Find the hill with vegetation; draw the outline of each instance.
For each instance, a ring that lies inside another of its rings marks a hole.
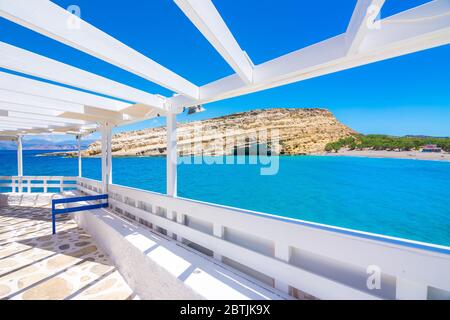
[[[364,135],[360,134],[348,137],[345,137],[333,142],[326,144],[325,151],[330,152],[337,152],[342,148],[347,148],[350,150],[364,150],[368,149],[375,150],[400,151],[404,151],[419,150],[422,146],[430,144],[436,145],[446,152],[450,152],[450,138],[444,137],[410,136],[399,137],[393,136],[376,134]]]

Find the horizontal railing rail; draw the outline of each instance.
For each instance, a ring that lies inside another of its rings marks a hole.
[[[0,188],[11,188],[11,193],[22,193],[25,189],[27,193],[38,192],[42,192],[46,193],[50,190],[57,190],[60,192],[70,189],[77,189],[78,177],[62,176],[0,176]]]
[[[113,184],[109,186],[109,202],[111,210],[150,227],[155,231],[166,235],[184,243],[266,283],[286,292],[305,292],[319,298],[338,299],[375,299],[384,298],[391,299],[420,298],[425,299],[435,293],[450,295],[450,278],[447,273],[450,268],[450,248],[448,247],[374,234],[224,206],[188,199],[170,197],[166,195]],[[93,189],[99,186],[100,182],[80,178],[79,191],[94,193]],[[367,284],[368,278],[373,272],[379,272],[381,288],[370,288]]]
[[[91,210],[108,207],[108,194],[103,194],[101,195],[88,196],[80,197],[75,197],[56,199],[52,199],[52,234],[56,234],[56,215],[61,214],[66,214],[71,213]],[[97,200],[107,200],[107,203],[90,204],[77,207],[56,208],[56,205],[60,204],[64,204],[82,202],[91,201],[95,201]]]

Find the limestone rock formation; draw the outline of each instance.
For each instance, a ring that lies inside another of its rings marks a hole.
[[[178,146],[178,152],[182,155],[197,155],[201,154],[214,155],[233,154],[237,150],[254,145],[264,145],[268,142],[269,148],[279,141],[277,153],[289,155],[307,154],[324,151],[325,144],[357,133],[339,122],[332,113],[325,109],[313,108],[308,109],[300,108],[296,109],[280,108],[275,109],[257,110],[243,112],[205,120],[178,124],[177,130]],[[158,127],[135,131],[117,133],[112,140],[112,150],[114,156],[154,156],[165,155],[166,149],[166,127]],[[100,154],[101,150],[100,141],[90,144],[88,149],[84,151],[84,156],[95,156]]]

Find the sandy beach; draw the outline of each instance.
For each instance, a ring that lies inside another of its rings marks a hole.
[[[337,153],[333,152],[329,152],[317,153],[314,155],[329,156],[348,156],[359,157],[382,158],[386,158],[409,159],[424,160],[443,161],[450,161],[450,153],[445,152],[437,153],[426,153],[418,151],[393,151],[379,150],[381,151],[373,150],[356,150],[341,149]]]

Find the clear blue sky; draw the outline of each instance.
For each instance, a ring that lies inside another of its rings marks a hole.
[[[183,115],[179,117],[180,121],[197,120],[257,108],[282,107],[326,107],[344,123],[362,133],[381,133],[397,135],[418,134],[441,136],[450,136],[450,46],[437,48],[265,91],[206,105],[207,111],[189,118]],[[125,1],[97,0],[55,0],[57,4],[65,8],[72,4],[80,5],[82,18],[198,85],[202,85],[233,73],[231,69],[171,0],[129,0]],[[287,0],[213,0],[216,6],[243,49],[247,51],[252,60],[257,64],[344,32],[351,16],[356,0],[336,0],[313,1]],[[0,40],[147,91],[170,96],[172,92],[106,63],[5,20],[0,20]],[[381,14],[382,18],[429,1],[423,0],[387,0]],[[136,129],[163,124],[165,119],[147,121],[119,129],[124,130]]]

